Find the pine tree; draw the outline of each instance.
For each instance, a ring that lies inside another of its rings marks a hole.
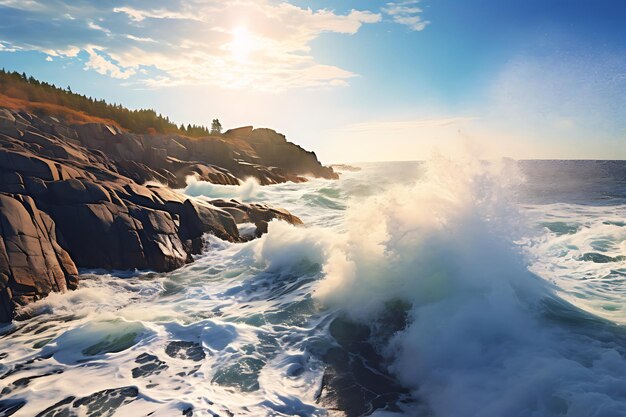
[[[211,127],[211,132],[210,130],[211,135],[220,135],[222,131],[222,126],[218,119],[213,119]]]
[[[114,121],[121,127],[135,133],[145,133],[155,131],[159,133],[178,133],[193,136],[199,136],[208,135],[209,129],[205,126],[182,125],[178,126],[167,117],[151,109],[130,110],[117,103],[109,104],[105,100],[90,97],[72,92],[71,87],[63,88],[51,83],[43,82],[23,72],[11,71],[1,68],[0,73],[0,94],[23,97],[33,102],[48,103],[84,112],[89,115]],[[42,114],[57,114],[48,110],[40,109]],[[221,131],[221,126],[217,120],[218,131]]]

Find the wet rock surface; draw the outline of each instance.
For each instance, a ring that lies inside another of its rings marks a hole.
[[[8,386],[7,386],[0,391],[0,395],[5,395],[9,394],[15,390],[23,388],[28,387],[31,382],[37,379],[61,373],[63,372],[60,368],[59,369],[44,373],[43,374],[20,378],[16,380]]]
[[[82,398],[68,397],[39,413],[36,417],[73,417],[77,416],[100,417],[109,417],[114,415],[117,409],[136,400],[139,394],[137,387],[123,387],[103,390]]]
[[[25,304],[36,299],[38,295],[67,290],[76,288],[78,272],[74,263],[66,251],[62,248],[57,239],[54,222],[47,214],[40,212],[32,198],[25,195],[14,195],[0,194],[0,261],[0,321],[6,321],[11,317],[12,311],[11,303]]]
[[[337,317],[330,325],[330,332],[337,344],[326,352],[322,358],[326,365],[321,388],[317,401],[333,415],[349,417],[358,417],[367,416],[378,410],[397,412],[402,411],[398,406],[404,399],[408,399],[409,393],[387,370],[386,360],[375,350],[375,341],[386,338],[404,327],[406,318],[402,309],[392,309],[389,317],[382,319],[388,324],[373,330],[370,326],[353,321],[346,317]]]
[[[171,357],[180,359],[185,360],[190,360],[196,362],[202,361],[206,356],[204,350],[200,344],[198,343],[187,341],[173,341],[168,344],[165,350],[166,354]]]
[[[232,199],[227,201],[219,199],[210,201],[212,205],[219,208],[230,215],[238,224],[245,223],[253,223],[256,227],[256,237],[260,237],[262,234],[267,233],[268,227],[268,223],[272,220],[276,219],[285,221],[291,224],[299,225],[303,222],[296,216],[283,209],[270,207],[266,205],[253,203],[249,205]]]
[[[7,417],[12,415],[19,411],[27,402],[24,400],[17,399],[15,400],[0,400],[0,413],[3,417]]]
[[[266,129],[236,129],[221,136],[196,139],[169,135],[133,135],[102,124],[68,125],[54,118],[0,109],[0,323],[15,318],[15,309],[52,293],[75,289],[78,285],[77,268],[96,268],[121,270],[148,269],[160,272],[170,271],[193,261],[192,255],[202,252],[205,232],[232,242],[247,240],[252,236],[240,236],[237,224],[252,223],[256,226],[255,237],[266,232],[269,220],[277,219],[300,225],[301,220],[286,211],[259,204],[246,204],[233,200],[202,201],[188,198],[167,188],[148,182],[154,181],[174,187],[183,187],[188,175],[220,184],[239,184],[239,178],[253,176],[263,184],[303,180],[303,174],[334,178],[337,174],[319,163],[314,154],[303,150],[273,131]]]
[[[157,375],[168,368],[168,365],[164,362],[160,360],[157,356],[146,353],[143,353],[136,358],[135,363],[139,364],[139,366],[132,369],[132,374],[133,378],[147,377],[153,375]]]

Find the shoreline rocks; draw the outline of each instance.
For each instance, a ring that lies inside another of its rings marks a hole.
[[[6,194],[0,193],[0,261],[0,323],[11,320],[15,304],[24,305],[37,299],[39,295],[54,292],[63,292],[69,289],[76,289],[78,284],[77,268],[67,252],[62,248],[57,239],[54,222],[47,214],[40,212],[32,198],[28,196]]]
[[[227,132],[224,136],[197,139],[175,136],[132,135],[108,126],[95,124],[68,126],[56,119],[0,109],[0,323],[12,320],[16,308],[55,292],[71,290],[78,287],[78,268],[126,269],[148,269],[161,272],[170,271],[193,261],[192,255],[202,252],[202,236],[207,232],[227,241],[238,242],[251,238],[239,235],[238,224],[253,223],[256,227],[256,237],[266,233],[268,222],[275,219],[301,225],[301,220],[287,211],[260,204],[245,204],[235,200],[206,201],[187,197],[154,182],[181,188],[188,174],[219,184],[237,185],[244,176],[253,176],[263,184],[288,181],[305,181],[300,175],[314,175],[336,179],[334,171],[321,165],[315,155],[291,143],[274,131],[248,128]]]

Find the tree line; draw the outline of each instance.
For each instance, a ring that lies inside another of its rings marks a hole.
[[[130,110],[119,104],[110,104],[102,99],[96,99],[72,92],[70,87],[62,88],[52,84],[38,80],[24,73],[6,71],[4,67],[0,72],[0,94],[33,102],[48,103],[63,106],[78,111],[82,111],[92,116],[115,121],[123,128],[135,133],[172,133],[185,135],[193,137],[200,137],[209,135],[221,134],[222,127],[218,119],[213,119],[211,129],[205,126],[188,124],[179,126],[160,114],[151,109]]]

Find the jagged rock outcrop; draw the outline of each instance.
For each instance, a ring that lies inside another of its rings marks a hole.
[[[264,165],[274,167],[273,172],[289,177],[296,175],[307,175],[331,179],[338,178],[337,174],[329,167],[322,166],[319,162],[314,152],[305,150],[296,144],[287,141],[285,136],[270,129],[263,128],[259,129],[254,129],[251,127],[231,130],[226,132],[225,136],[229,138],[235,138],[245,142],[253,149],[255,154]]]
[[[338,177],[332,169],[321,164],[313,152],[309,152],[286,140],[285,136],[269,129],[240,128],[228,131],[223,135],[200,138],[192,138],[176,135],[140,135],[123,132],[114,127],[98,124],[72,125],[73,131],[68,133],[70,137],[89,149],[99,150],[114,162],[119,172],[139,183],[157,181],[175,188],[185,187],[187,176],[193,175],[203,180],[215,183],[233,185],[239,184],[239,179],[250,177],[257,178],[262,185],[289,181],[300,182],[305,181],[304,175],[333,179]],[[63,129],[48,126],[47,131],[56,132]]]
[[[68,254],[58,242],[54,222],[48,215],[40,211],[30,196],[0,193],[0,322],[5,322],[12,318],[14,304],[25,304],[53,291],[58,292],[76,288],[78,283],[76,266]]]
[[[223,138],[191,139],[185,137],[132,135],[108,126],[95,124],[68,126],[56,119],[0,109],[0,322],[11,320],[16,307],[33,301],[50,293],[74,289],[78,286],[77,268],[173,270],[193,260],[192,255],[201,252],[204,233],[210,233],[222,239],[235,242],[252,238],[239,235],[238,224],[249,223],[256,225],[255,236],[266,233],[269,221],[277,219],[300,225],[301,220],[286,211],[258,204],[246,204],[233,200],[206,201],[191,199],[166,187],[148,183],[154,181],[181,188],[187,175],[222,184],[238,184],[242,174],[255,176],[263,183],[302,180],[299,175],[308,174],[334,178],[334,171],[320,165],[315,156],[288,142],[275,132],[263,129],[230,133]],[[271,150],[272,145],[293,157],[284,159]],[[272,166],[263,165],[267,160]]]
[[[211,201],[212,205],[220,208],[231,216],[238,224],[245,223],[253,223],[256,227],[256,236],[259,237],[268,231],[268,224],[271,220],[276,219],[282,220],[295,225],[302,224],[302,221],[297,217],[283,209],[270,207],[265,205],[253,203],[254,204],[245,204],[233,199],[228,201],[220,199]]]

